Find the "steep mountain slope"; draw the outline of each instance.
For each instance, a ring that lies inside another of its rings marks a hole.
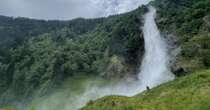
[[[143,6],[131,12],[106,18],[94,19],[78,19],[70,21],[51,21],[33,20],[22,18],[15,19],[1,16],[0,19],[0,80],[0,107],[11,106],[19,108],[27,106],[36,97],[47,96],[54,92],[69,79],[74,80],[67,84],[68,89],[76,88],[86,82],[86,77],[96,78],[99,77],[108,82],[112,80],[117,82],[125,77],[131,76],[136,76],[144,51],[144,42],[141,27],[143,23],[142,17],[147,11],[147,7]],[[166,110],[170,109],[179,110],[209,110],[210,102],[209,92],[210,74],[209,70],[205,70],[198,72],[191,72],[196,70],[209,68],[210,64],[210,38],[209,34],[210,12],[210,4],[209,0],[157,0],[151,3],[158,9],[158,14],[157,23],[168,43],[174,47],[171,53],[175,52],[177,54],[175,62],[173,62],[171,67],[174,73],[178,76],[186,75],[187,73],[192,74],[163,85],[154,89],[146,91],[139,95],[132,97],[111,96],[100,99],[96,101],[90,101],[82,110],[137,110],[141,109],[150,110]],[[68,90],[64,96],[69,96]],[[64,108],[61,104],[57,108]],[[78,76],[82,78],[75,81]],[[66,99],[61,102],[65,103]],[[80,89],[75,92],[80,92]]]
[[[59,87],[66,79],[79,75],[89,76],[90,75],[97,77],[103,77],[109,79],[122,78],[127,75],[134,76],[135,74],[144,50],[144,44],[142,33],[139,26],[142,24],[141,16],[147,11],[148,8],[142,7],[131,12],[106,18],[94,19],[78,19],[71,21],[38,21],[21,18],[17,19],[9,18],[5,17],[5,20],[12,21],[7,24],[2,24],[3,30],[8,27],[12,27],[10,31],[0,32],[9,38],[13,39],[12,41],[4,40],[9,43],[3,43],[2,45],[8,46],[8,51],[7,55],[1,57],[0,74],[0,106],[11,105],[17,105],[17,103],[21,103],[26,104],[33,99],[34,94],[40,96],[52,93],[52,90]],[[13,43],[13,40],[20,37],[21,39],[21,43],[12,48],[6,44]],[[12,30],[20,30],[20,33],[15,32],[10,36]],[[27,25],[22,25],[23,22]],[[40,25],[43,28],[39,28]]]
[[[97,19],[92,19],[86,20],[81,18],[69,21],[60,21],[52,20],[48,21],[44,20],[39,20],[24,18],[15,18],[3,16],[0,16],[0,37],[1,41],[0,42],[1,50],[8,47],[14,47],[23,43],[25,39],[26,40],[32,37],[38,36],[39,35],[57,30],[59,30],[65,27],[67,27],[73,32],[77,34],[82,34],[94,29],[97,24],[103,22],[103,18]]]
[[[52,36],[48,35],[50,39],[54,39],[54,41],[60,37],[62,33],[64,33],[62,37],[66,37],[66,39],[73,36],[78,36],[82,34],[86,33],[96,27],[97,24],[103,22],[103,18],[99,19],[92,19],[88,20],[82,19],[77,19],[70,21],[52,21],[36,20],[24,18],[14,18],[2,16],[0,18],[0,46],[0,76],[1,74],[0,81],[0,94],[4,93],[6,96],[6,98],[1,99],[0,103],[4,103],[3,101],[8,102],[5,100],[9,99],[7,96],[13,97],[17,97],[19,95],[8,92],[8,88],[12,89],[19,94],[26,94],[27,88],[33,90],[34,88],[33,86],[38,84],[39,82],[35,81],[36,77],[37,71],[43,71],[39,67],[44,67],[41,61],[36,59],[38,54],[38,56],[44,52],[49,52],[50,49],[54,52],[52,45],[56,45],[55,42],[48,42],[49,39],[44,41],[44,37],[50,32]],[[27,77],[28,81],[33,79],[32,83],[25,84],[26,77],[22,75],[26,73],[33,76]],[[29,69],[31,63],[35,62],[33,61],[36,60],[38,67]],[[11,88],[12,84],[16,84],[16,86]],[[21,71],[25,68],[25,73]],[[18,78],[20,81],[19,83],[17,82]],[[40,44],[43,40],[43,45]],[[43,55],[45,58],[49,57]],[[19,84],[21,82],[24,86]],[[26,46],[30,46],[27,49]],[[19,68],[23,68],[20,71]],[[37,39],[36,40],[31,39]],[[30,92],[27,93],[30,94]],[[45,53],[48,54],[50,53]]]
[[[155,0],[154,5],[158,8],[158,12],[159,16],[157,20],[158,24],[162,31],[163,32],[167,34],[172,34],[176,35],[178,40],[177,44],[180,46],[181,50],[180,54],[179,54],[176,62],[174,65],[174,71],[181,71],[183,72],[177,74],[179,75],[183,75],[183,73],[190,72],[202,68],[208,68],[210,65],[210,27],[209,23],[210,19],[209,20],[210,14],[210,1],[208,0]],[[167,38],[170,39],[172,38]]]
[[[171,52],[171,54],[177,55],[175,60],[172,65],[172,69],[174,73],[178,76],[189,75],[184,77],[178,78],[176,80],[160,86],[151,90],[146,91],[138,95],[133,97],[129,97],[115,96],[105,97],[96,101],[91,101],[81,110],[210,110],[210,98],[209,83],[210,73],[208,69],[209,67],[210,50],[209,46],[210,42],[210,29],[209,25],[210,1],[208,0],[157,0],[151,3],[153,5],[157,8],[158,18],[156,19],[159,27],[162,31],[162,35],[167,39],[169,45],[173,45]],[[199,69],[204,69],[203,71],[197,72],[191,72],[201,70]]]

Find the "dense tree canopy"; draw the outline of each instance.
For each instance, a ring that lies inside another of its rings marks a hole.
[[[2,45],[0,53],[0,106],[16,100],[25,99],[22,97],[29,97],[38,90],[41,91],[41,94],[49,92],[51,87],[55,88],[68,78],[77,75],[87,75],[102,76],[108,78],[118,77],[119,73],[121,78],[129,71],[134,73],[140,61],[135,59],[140,59],[139,55],[142,55],[144,50],[144,42],[140,27],[142,23],[141,17],[146,10],[144,6],[132,12],[119,15],[111,16],[107,18],[91,19],[83,19],[81,18],[69,21],[53,21],[35,20],[24,18],[13,18],[1,16],[0,19],[0,45]],[[120,67],[120,71],[111,76],[109,74],[113,71],[119,70]],[[128,66],[133,68],[128,68]]]
[[[158,12],[160,20],[159,21],[159,26],[162,30],[167,31],[170,33],[174,33],[178,37],[180,46],[182,50],[180,56],[178,60],[178,65],[183,66],[183,67],[186,71],[190,71],[201,68],[206,68],[210,66],[210,53],[209,55],[210,49],[210,17],[210,1],[208,0],[158,0],[154,3],[158,8]]]

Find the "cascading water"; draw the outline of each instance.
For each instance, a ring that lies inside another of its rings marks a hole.
[[[149,8],[149,12],[145,15],[145,23],[143,28],[145,44],[145,55],[140,69],[141,69],[140,73],[139,74],[139,78],[141,82],[141,86],[145,86],[153,87],[163,83],[170,80],[174,79],[174,76],[170,71],[168,67],[169,59],[169,57],[167,53],[167,47],[164,41],[161,37],[160,33],[155,22],[156,13],[156,9],[154,7],[150,6]]]
[[[169,57],[167,53],[167,46],[164,42],[164,41],[161,37],[160,33],[155,22],[156,12],[155,8],[154,8],[150,6],[149,8],[149,12],[144,16],[145,22],[143,28],[145,43],[145,53],[141,68],[140,66],[140,70],[141,70],[138,76],[139,80],[138,81],[134,81],[130,83],[126,82],[121,82],[117,84],[107,84],[106,86],[100,87],[96,86],[88,87],[86,92],[82,95],[78,97],[81,100],[78,100],[77,105],[80,101],[80,105],[84,105],[88,100],[93,100],[109,95],[117,95],[132,96],[145,90],[147,86],[152,87],[154,87],[161,84],[174,79],[174,75],[169,71],[168,65]]]
[[[147,86],[152,87],[154,87],[158,85],[173,79],[174,75],[172,74],[168,68],[168,65],[169,57],[167,53],[167,47],[162,38],[155,22],[156,12],[155,8],[154,8],[150,6],[149,8],[149,12],[144,16],[145,22],[143,28],[145,43],[145,53],[140,70],[138,77],[139,81],[126,82],[126,81],[113,84],[108,84],[101,86],[99,86],[97,81],[95,82],[87,83],[85,86],[86,88],[82,93],[70,95],[67,94],[69,91],[62,92],[54,95],[48,99],[44,99],[45,101],[42,100],[42,103],[38,106],[38,110],[51,110],[57,107],[61,107],[58,109],[69,110],[77,110],[84,106],[89,100],[93,100],[109,95],[118,95],[131,96],[141,92],[146,89]],[[61,103],[62,101],[62,105],[58,105]],[[63,100],[59,102],[58,100]],[[51,106],[52,108],[48,108]]]

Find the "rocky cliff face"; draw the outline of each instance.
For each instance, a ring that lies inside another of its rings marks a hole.
[[[153,4],[157,7],[158,11],[158,17],[157,21],[160,28],[165,36],[166,39],[168,39],[168,42],[171,48],[171,52],[173,57],[175,54],[175,58],[172,63],[171,67],[174,72],[177,76],[181,76],[198,69],[204,68],[208,68],[209,66],[209,49],[210,39],[209,34],[210,32],[208,24],[209,19],[208,18],[209,14],[210,2],[207,0],[200,1],[192,0],[193,1],[186,0],[182,1],[166,0],[156,0]]]

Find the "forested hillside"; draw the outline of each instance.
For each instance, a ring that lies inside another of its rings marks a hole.
[[[177,42],[181,49],[180,55],[179,53],[176,63],[174,65],[177,70],[181,70],[183,74],[179,74],[179,75],[183,75],[185,73],[194,71],[198,69],[210,67],[210,1],[208,0],[156,0],[154,4],[158,9],[158,22],[159,26],[162,30],[164,32],[168,34],[173,34],[177,36],[178,42]]]
[[[0,30],[1,42],[0,40],[1,49],[15,47],[21,44],[26,40],[27,40],[32,37],[33,37],[46,33],[52,32],[58,30],[60,30],[65,27],[69,28],[69,30],[76,34],[82,34],[87,32],[94,29],[93,28],[99,23],[101,23],[103,22],[103,18],[97,19],[90,19],[88,20],[80,18],[74,20],[68,21],[60,21],[52,20],[48,21],[44,20],[39,20],[24,18],[15,18],[3,16],[0,16]]]
[[[152,90],[148,89],[144,92],[138,95],[131,97],[115,96],[105,97],[100,99],[96,101],[91,101],[81,110],[210,110],[210,95],[209,87],[210,48],[210,1],[208,0],[157,0],[151,3],[153,5],[157,8],[157,15],[158,15],[156,20],[160,29],[161,29],[162,33],[167,40],[169,45],[174,45],[173,50],[169,50],[179,54],[176,56],[174,64],[171,65],[172,71],[178,76],[182,76],[173,81],[153,89]]]
[[[1,73],[0,82],[0,93],[1,99],[0,103],[4,104],[8,102],[7,99],[12,101],[18,97],[22,97],[26,95],[31,95],[32,91],[36,90],[36,86],[42,85],[46,81],[41,82],[40,75],[45,78],[44,74],[50,74],[46,72],[47,69],[43,70],[40,68],[45,68],[44,65],[49,65],[51,60],[48,55],[52,55],[54,57],[53,53],[47,53],[50,52],[56,52],[55,49],[58,49],[57,43],[60,42],[59,39],[63,37],[62,40],[66,40],[82,34],[86,33],[94,28],[98,23],[102,23],[104,19],[92,19],[88,20],[82,19],[77,19],[70,21],[54,21],[36,20],[24,18],[14,18],[2,16],[0,18],[0,54],[0,75]],[[46,61],[39,60],[39,58],[49,59],[48,62]],[[33,63],[34,67],[32,69]],[[47,79],[52,79],[51,77]]]
[[[135,10],[127,13],[102,18],[92,19],[84,19],[82,18],[66,21],[49,20],[51,21],[22,18],[16,18],[0,16],[0,109],[6,107],[5,110],[10,110],[14,108],[18,110],[25,109],[35,110],[37,105],[33,103],[34,99],[41,97],[47,100],[49,96],[64,86],[70,90],[63,92],[59,92],[62,98],[58,95],[60,99],[56,99],[58,103],[63,97],[68,97],[72,88],[79,88],[76,92],[81,92],[79,85],[83,87],[87,77],[91,80],[96,79],[113,82],[124,82],[126,77],[132,78],[138,80],[138,73],[145,50],[144,45],[144,37],[142,27],[144,22],[143,17],[148,11],[148,6],[141,6]],[[210,0],[156,0],[147,5],[153,5],[157,10],[157,15],[156,22],[170,50],[171,64],[167,67],[171,67],[171,71],[177,76],[176,80],[152,89],[148,86],[146,91],[136,96],[130,97],[112,96],[103,98],[95,101],[91,101],[81,110],[196,110],[210,110],[210,88],[210,74]],[[56,104],[52,107],[65,108],[61,103],[58,107]],[[62,100],[65,105],[68,100]],[[81,100],[84,97],[80,96]]]
[[[67,78],[79,75],[101,77],[109,79],[122,78],[126,76],[126,74],[131,74],[135,75],[137,67],[140,63],[140,60],[144,50],[144,43],[142,33],[139,26],[142,22],[141,17],[146,11],[146,7],[142,7],[132,12],[106,18],[92,19],[77,19],[70,21],[51,21],[35,20],[23,18],[13,18],[1,16],[0,24],[1,28],[0,34],[1,38],[1,45],[2,52],[0,62],[0,106],[11,105],[16,104],[16,101],[24,103],[29,102],[33,99],[33,94],[43,95],[52,93],[52,89],[58,88]]]

